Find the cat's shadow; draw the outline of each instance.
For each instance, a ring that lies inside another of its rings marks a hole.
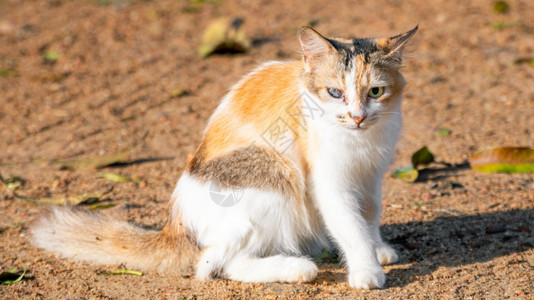
[[[382,232],[385,239],[399,252],[400,262],[395,266],[385,268],[388,278],[387,287],[403,287],[417,280],[418,276],[423,276],[431,274],[440,267],[456,268],[476,263],[483,263],[499,257],[508,256],[518,252],[517,263],[525,263],[521,253],[530,249],[534,248],[534,226],[530,220],[534,220],[534,209],[522,209],[500,212],[470,215],[441,217],[430,221],[401,223],[382,226]],[[346,272],[335,265],[321,263],[319,276],[315,281],[319,283],[327,282],[336,284],[346,282]]]

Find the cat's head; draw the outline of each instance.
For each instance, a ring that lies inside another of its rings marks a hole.
[[[399,71],[402,65],[402,53],[406,43],[417,30],[418,26],[405,33],[389,38],[375,39],[371,38],[357,39],[326,38],[310,27],[303,27],[299,32],[299,39],[302,49],[305,71],[302,77],[302,81],[308,91],[317,97],[325,111],[325,117],[329,122],[339,125],[348,129],[361,130],[367,129],[375,124],[386,115],[398,113],[401,96],[405,83],[403,78]]]

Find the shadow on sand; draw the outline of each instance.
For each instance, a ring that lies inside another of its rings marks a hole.
[[[403,286],[409,284],[413,275],[426,275],[432,273],[440,266],[454,267],[489,261],[495,258],[522,252],[534,247],[534,238],[533,229],[534,209],[520,209],[501,212],[449,217],[441,217],[431,221],[423,222],[413,222],[383,226],[383,234],[389,241],[391,245],[399,251],[401,259],[400,263],[415,263],[406,269],[393,269],[388,273],[389,286]]]
[[[173,160],[176,158],[174,157],[151,157],[149,158],[145,158],[134,160],[122,162],[118,162],[108,166],[111,167],[116,167],[120,168],[127,167],[133,165],[140,165],[140,164],[156,162],[160,161]]]
[[[409,264],[409,267],[391,269],[388,273],[388,287],[402,287],[411,283],[415,276],[422,276],[430,274],[440,267],[455,267],[482,262],[488,262],[495,258],[522,252],[534,248],[534,209],[523,209],[500,212],[461,216],[441,217],[430,221],[402,223],[382,226],[383,237],[398,251],[400,258],[400,264]],[[323,264],[322,271],[317,280],[321,280],[340,282],[346,281],[346,273],[333,273],[327,270],[328,266]]]

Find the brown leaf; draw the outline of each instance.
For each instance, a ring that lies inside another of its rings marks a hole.
[[[237,18],[232,19],[223,17],[224,18],[219,18],[211,22],[206,29],[203,36],[202,42],[199,48],[199,55],[205,57],[217,53],[243,53],[248,51],[251,44],[249,40],[245,35],[241,27],[242,27],[243,19]]]

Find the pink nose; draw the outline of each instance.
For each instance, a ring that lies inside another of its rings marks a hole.
[[[366,116],[366,114],[363,114],[359,117],[352,117],[352,119],[357,123],[355,124],[359,125],[365,120]]]

